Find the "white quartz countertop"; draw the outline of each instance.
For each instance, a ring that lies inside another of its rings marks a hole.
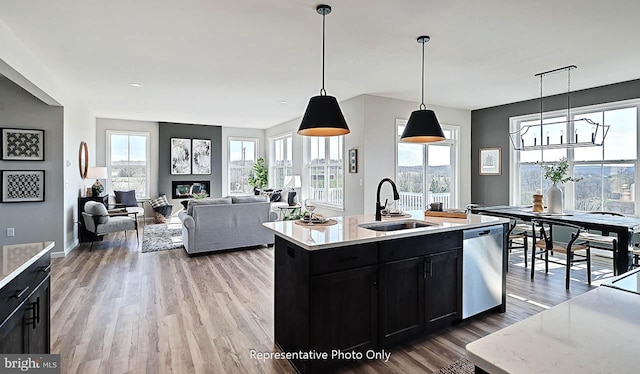
[[[466,345],[468,359],[477,366],[490,373],[638,373],[637,357],[640,326],[640,295],[607,287],[600,287]]]
[[[7,245],[2,245],[2,252],[0,258],[0,288],[2,288],[36,261],[52,249],[55,245],[53,241]]]
[[[508,223],[507,219],[481,215],[469,214],[466,219],[435,217],[425,217],[423,211],[406,212],[412,217],[396,218],[387,218],[383,217],[382,221],[398,221],[412,219],[421,220],[435,224],[431,226],[419,228],[385,232],[381,232],[359,227],[362,223],[376,223],[374,215],[361,215],[334,217],[330,217],[338,222],[330,226],[301,226],[292,221],[282,221],[263,223],[265,227],[275,232],[275,234],[293,242],[308,250],[315,250],[363,243],[401,238],[464,229],[481,227],[504,223]]]

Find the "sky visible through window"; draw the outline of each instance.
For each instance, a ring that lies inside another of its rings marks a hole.
[[[146,137],[142,136],[128,135],[112,135],[111,140],[111,162],[134,161],[146,161]]]

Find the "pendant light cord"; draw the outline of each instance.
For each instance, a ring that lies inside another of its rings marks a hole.
[[[425,73],[425,44],[426,43],[422,42],[422,70],[422,91],[421,96],[422,94],[420,108],[421,110],[425,110],[426,106],[424,102],[424,91],[425,81],[424,77]]]
[[[326,15],[323,12],[322,16],[323,18],[323,22],[322,43],[322,87],[320,91],[320,95],[322,96],[326,96],[325,83],[325,19]]]

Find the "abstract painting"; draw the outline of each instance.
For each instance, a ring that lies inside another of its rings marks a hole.
[[[44,161],[44,130],[28,129],[2,128],[2,138],[0,159],[9,161]]]
[[[211,140],[197,139],[192,139],[192,174],[211,174]]]
[[[19,171],[13,170],[2,170],[2,193],[0,201],[4,203],[23,202],[40,202],[44,201],[45,193],[45,170],[39,170]]]
[[[191,174],[191,139],[175,138],[171,138],[171,175],[180,175]]]

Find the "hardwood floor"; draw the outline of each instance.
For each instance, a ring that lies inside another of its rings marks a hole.
[[[129,235],[126,240],[120,232],[95,244],[92,252],[84,244],[65,258],[53,260],[52,277],[52,352],[61,354],[63,373],[293,373],[292,367],[284,360],[258,361],[250,357],[250,350],[270,352],[277,350],[273,342],[273,248],[263,248],[189,258],[182,249],[141,254],[135,236]],[[585,271],[574,270],[570,291],[564,291],[564,268],[556,268],[548,275],[538,271],[534,282],[513,254],[507,281],[507,313],[489,313],[469,320],[435,334],[393,348],[389,362],[373,361],[353,364],[339,371],[346,373],[432,373],[465,356],[465,344],[591,289],[585,282]],[[594,261],[595,279],[612,274],[610,261]]]

